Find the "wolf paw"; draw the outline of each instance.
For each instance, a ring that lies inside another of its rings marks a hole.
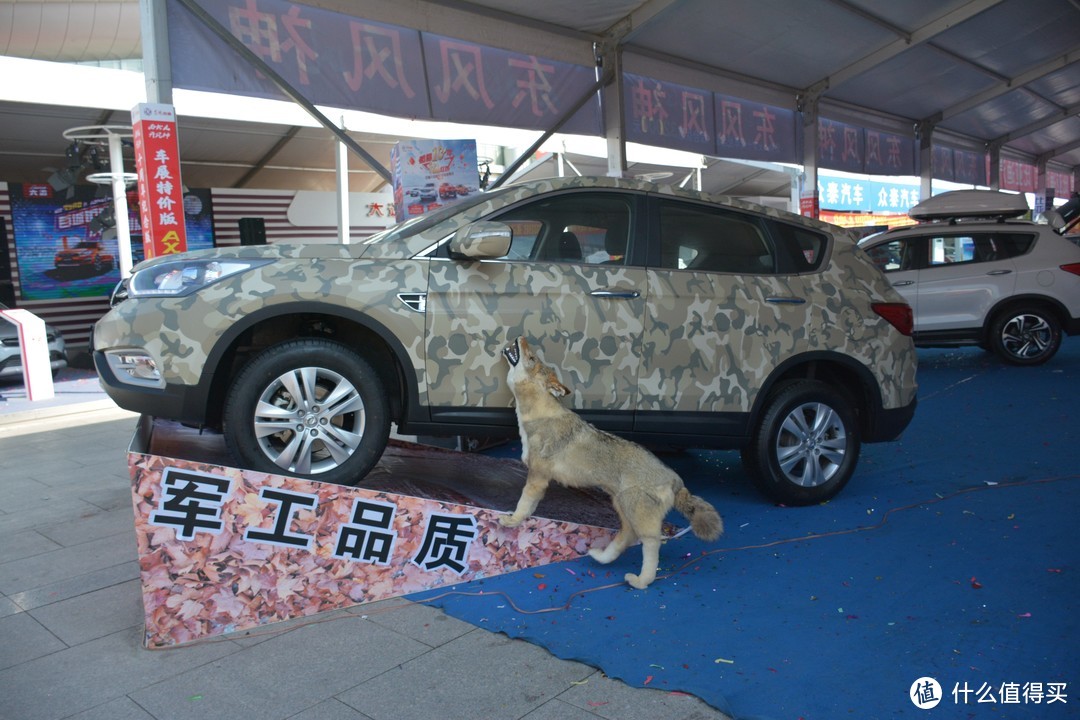
[[[510,528],[516,527],[521,524],[522,520],[516,520],[511,516],[500,516],[499,521],[500,525]]]
[[[624,575],[624,580],[633,587],[639,589],[646,589],[650,583],[646,581],[644,583],[638,575],[630,573]]]
[[[613,558],[606,557],[605,550],[590,549],[587,554],[597,562],[603,564],[607,564],[611,562]]]

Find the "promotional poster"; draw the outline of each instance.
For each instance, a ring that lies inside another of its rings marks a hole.
[[[476,140],[417,140],[398,141],[391,151],[391,171],[393,176],[394,204],[398,223],[417,216],[479,191],[479,181]]]
[[[13,184],[9,185],[11,213],[22,300],[44,300],[108,295],[120,279],[119,250],[111,197],[98,197],[99,188],[88,185],[74,186],[73,192],[59,195],[47,184]],[[211,194],[208,189],[186,191],[183,202],[189,250],[213,247]],[[128,210],[133,260],[136,264],[143,259],[142,232],[139,216],[137,193],[132,189],[128,194]]]

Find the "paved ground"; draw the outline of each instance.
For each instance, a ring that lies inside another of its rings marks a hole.
[[[136,416],[119,410],[74,370],[60,377],[57,400],[31,404],[9,385],[0,387],[0,630],[0,720],[168,720],[184,718],[335,720],[434,718],[561,720],[611,719],[681,720],[727,717],[692,696],[629,687],[584,664],[557,659],[542,648],[469,625],[432,608],[394,599],[169,650],[148,651],[142,647],[142,612],[126,455]]]

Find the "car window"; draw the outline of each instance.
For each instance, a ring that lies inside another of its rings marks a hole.
[[[974,263],[991,262],[1010,258],[1025,254],[1032,248],[1035,234],[1024,233],[979,232],[936,236],[930,238],[928,265],[932,267],[960,263]]]
[[[775,259],[758,218],[731,211],[675,201],[662,200],[659,209],[659,225],[660,247],[659,268],[733,273],[761,273],[774,271]]]
[[[933,267],[948,264],[956,264],[975,261],[975,242],[973,237],[968,235],[931,237],[930,241],[928,266]],[[988,248],[984,247],[978,260],[982,261],[990,252]]]
[[[1036,235],[1025,233],[1002,233],[995,234],[994,238],[1004,257],[1011,258],[1020,256],[1029,252],[1033,246]]]
[[[827,236],[804,227],[788,223],[768,219],[764,221],[775,243],[778,255],[778,271],[783,272],[806,272],[818,269],[822,264],[827,246]]]
[[[514,232],[508,260],[522,260],[614,265],[626,264],[631,225],[633,198],[623,193],[577,191],[548,197],[519,205],[491,218],[509,225]]]
[[[875,265],[884,272],[913,269],[915,254],[914,250],[915,242],[909,239],[896,239],[891,241],[878,244],[865,249],[867,254]]]

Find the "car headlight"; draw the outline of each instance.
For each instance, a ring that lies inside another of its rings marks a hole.
[[[128,279],[126,288],[127,296],[132,298],[149,297],[178,297],[188,295],[229,276],[273,262],[267,259],[237,259],[218,260],[179,259],[154,265],[137,271]]]

